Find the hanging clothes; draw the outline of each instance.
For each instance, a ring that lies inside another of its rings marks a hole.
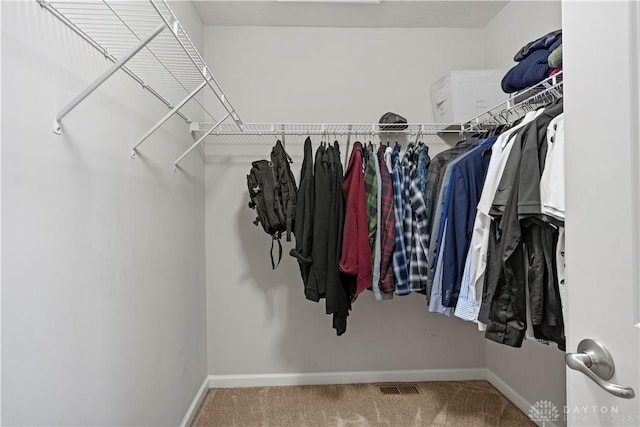
[[[328,212],[329,210],[327,253],[326,314],[333,314],[333,327],[336,331],[337,335],[341,335],[346,331],[347,319],[351,305],[350,291],[346,287],[342,280],[338,265],[341,254],[341,244],[343,240],[344,218],[344,201],[342,188],[343,176],[339,145],[337,141],[326,149],[326,159],[329,181],[329,196]]]
[[[563,113],[562,102],[546,108],[544,113],[535,120],[535,125],[528,134],[528,138],[523,152],[520,169],[521,177],[518,198],[518,217],[521,223],[523,239],[530,266],[528,270],[528,285],[531,296],[529,303],[532,308],[533,335],[536,339],[549,340],[557,343],[561,350],[565,347],[564,329],[556,264],[556,251],[558,236],[558,227],[553,223],[547,222],[542,214],[540,193],[542,172],[546,167],[545,162],[548,149],[549,134],[548,127],[558,115]],[[533,262],[541,259],[545,260],[541,268],[531,268]],[[534,296],[538,303],[534,307]]]
[[[343,238],[344,216],[344,202],[342,192],[343,169],[340,160],[339,146],[337,142],[332,146],[321,144],[316,152],[314,169],[313,196],[313,237],[311,249],[311,257],[312,261],[308,283],[305,289],[305,296],[310,300],[318,302],[322,298],[326,299],[326,314],[333,314],[333,326],[339,336],[346,332],[346,321],[351,305],[338,268]],[[305,156],[309,157],[309,152],[305,143]]]
[[[308,136],[304,143],[304,152],[300,178],[300,182],[296,210],[296,217],[294,234],[296,239],[295,248],[291,249],[290,255],[297,259],[301,273],[305,294],[308,299],[315,300],[318,298],[317,291],[312,291],[309,285],[309,277],[311,273],[312,263],[313,229],[314,199],[314,186],[313,163],[311,141]]]
[[[541,212],[544,216],[545,220],[558,226],[558,241],[556,251],[556,258],[557,280],[563,313],[563,318],[566,318],[565,308],[566,302],[565,275],[565,240],[564,235],[565,205],[564,140],[564,114],[560,114],[551,121],[547,129],[547,141],[548,145],[544,168],[540,182]]]
[[[477,205],[481,194],[490,160],[491,148],[497,138],[491,136],[453,167],[450,186],[449,184],[451,196],[447,213],[446,237],[443,241],[444,246],[441,261],[443,265],[442,286],[442,305],[449,307],[455,307],[458,300],[466,256],[470,245]]]
[[[489,214],[499,181],[512,147],[514,133],[534,118],[540,112],[528,112],[521,123],[507,130],[501,134],[493,145],[490,159],[481,196],[477,206],[476,218],[474,222],[472,238],[466,262],[461,287],[468,299],[458,300],[457,308],[460,310],[458,316],[466,320],[478,322],[480,330],[484,330],[484,324],[477,318],[483,300],[484,290],[484,280],[487,262],[487,253],[491,219]]]
[[[333,315],[333,327],[338,335],[344,334],[353,301],[366,289],[372,289],[376,301],[416,292],[425,293],[430,311],[475,322],[489,340],[514,347],[520,347],[525,338],[545,343],[555,342],[564,350],[564,132],[563,109],[561,101],[525,115],[521,122],[508,129],[499,128],[500,135],[466,140],[430,159],[426,146],[409,144],[402,157],[400,145],[375,147],[355,141],[345,172],[342,168],[339,143],[321,145],[316,152],[314,166],[310,138],[305,140],[296,223],[296,246],[290,253],[298,260],[307,300],[326,299],[326,313]]]
[[[428,268],[427,256],[428,246],[427,216],[414,159],[414,146],[409,144],[402,161],[402,169],[404,177],[404,227],[405,247],[409,264],[409,275],[410,291],[424,293],[426,289],[426,283]]]
[[[380,242],[380,276],[379,287],[382,292],[387,293],[391,293],[395,291],[393,266],[393,257],[395,246],[395,210],[393,188],[393,181],[385,159],[387,151],[390,155],[391,149],[387,147],[381,146],[378,151],[378,157],[380,169],[381,180],[379,181],[380,195],[380,207],[378,210],[378,218]]]
[[[352,300],[371,286],[372,281],[371,266],[371,249],[369,241],[369,222],[367,216],[367,204],[363,171],[364,151],[361,142],[355,141],[342,184],[342,189],[345,201],[345,211],[344,230],[342,242],[342,251],[339,266],[340,271],[345,273],[345,285],[349,290],[349,295]],[[375,199],[371,205],[376,206]],[[373,174],[375,178],[375,169]]]
[[[540,214],[539,192],[541,171],[540,158],[546,157],[546,129],[550,121],[563,111],[561,103],[545,110],[518,132],[501,178],[490,213],[495,216],[490,232],[485,295],[478,319],[487,324],[486,338],[515,347],[521,346],[526,330],[525,303],[530,305],[535,338],[549,339],[563,345],[561,320],[557,317],[560,312],[559,298],[555,283],[555,249],[556,230],[536,222],[535,217]],[[524,287],[528,280],[530,300],[526,302]],[[528,272],[525,268],[524,256],[528,257]]]
[[[328,240],[330,208],[330,182],[328,156],[325,146],[321,144],[316,151],[314,169],[314,194],[313,233],[314,238],[312,244],[312,266],[309,277],[309,281],[305,291],[307,299],[317,302],[326,296],[327,282],[327,270]]]
[[[376,165],[376,155],[375,155],[373,146],[370,142],[364,153],[365,162],[363,179],[364,181],[364,186],[366,206],[366,213],[368,229],[368,237],[370,250],[372,254],[372,259],[375,258],[375,245],[377,233],[378,215],[378,173]]]
[[[393,265],[395,285],[395,291],[397,295],[407,295],[411,292],[409,280],[409,262],[406,255],[404,228],[404,202],[403,198],[404,192],[404,177],[399,159],[400,145],[396,143],[392,152],[392,173],[395,221],[395,244],[393,256]]]
[[[459,162],[472,152],[468,151],[459,155],[449,162],[443,174],[442,185],[438,197],[437,207],[431,232],[430,256],[430,267],[427,284],[430,290],[430,299],[428,295],[429,311],[449,316],[451,312],[451,308],[443,303],[444,299],[442,288],[442,280],[444,272],[441,265],[438,265],[441,259],[441,255],[444,250],[443,242],[446,222],[451,196],[451,190],[450,186],[453,169]],[[438,269],[440,270],[440,274],[435,274]]]
[[[442,175],[448,163],[460,154],[468,150],[471,146],[471,141],[461,141],[454,147],[440,153],[433,157],[429,163],[423,196],[429,220],[428,227],[432,226],[435,208],[442,180]]]
[[[427,254],[428,270],[426,284],[426,291],[427,303],[430,304],[436,267],[439,238],[439,231],[441,227],[442,211],[444,206],[446,193],[450,180],[450,176],[452,168],[447,168],[453,161],[461,155],[468,152],[475,147],[478,141],[472,140],[459,142],[455,147],[438,154],[431,161],[428,169],[426,186],[427,192],[424,200],[427,213],[427,235],[426,239],[429,248]],[[442,310],[434,306],[432,312],[441,312]]]
[[[421,143],[420,143],[419,147],[420,149],[418,157],[417,172],[418,178],[419,180],[421,193],[424,199],[426,192],[427,173],[431,160],[429,153],[429,147]]]
[[[372,224],[375,224],[373,239],[372,254],[372,283],[371,288],[374,294],[374,298],[379,301],[391,299],[394,293],[387,293],[383,292],[380,286],[381,266],[382,257],[381,248],[381,222],[380,215],[382,207],[382,179],[379,159],[376,151],[370,141],[366,152],[368,161],[365,170],[365,190],[367,193],[367,203],[368,207],[367,212],[369,217],[375,215],[375,218],[369,218],[369,237],[371,241]],[[367,175],[371,173],[371,168],[373,168],[373,178]],[[375,206],[371,205],[373,200],[375,200]],[[375,190],[375,195],[369,193]]]
[[[564,169],[564,114],[560,114],[551,121],[547,129],[547,136],[548,146],[543,174],[540,180],[540,188],[541,210],[543,214],[550,218],[556,219],[560,225],[565,221],[565,206],[564,202],[565,198],[564,190],[565,186]]]

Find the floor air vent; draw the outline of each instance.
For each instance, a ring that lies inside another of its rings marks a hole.
[[[397,387],[399,391],[400,394],[419,394],[419,391],[416,386],[410,385],[412,386],[401,386]]]
[[[384,394],[400,394],[398,387],[392,386],[382,386],[381,388],[380,386],[380,391]]]
[[[401,394],[419,394],[419,391],[417,387],[412,385],[404,385],[402,386],[380,386],[380,390],[382,394],[388,394],[386,395],[392,394],[396,395]]]

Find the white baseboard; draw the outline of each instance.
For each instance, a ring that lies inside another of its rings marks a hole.
[[[527,415],[529,415],[529,411],[533,404],[534,403],[530,402],[489,369],[486,369],[486,380],[498,390],[523,412]],[[546,422],[544,426],[553,427],[558,427],[560,426],[552,422]],[[542,426],[542,423],[534,421],[537,425]]]
[[[193,400],[184,417],[181,423],[180,422],[180,427],[189,427],[192,423],[210,387],[209,384],[209,378],[205,378],[201,386]]]
[[[227,388],[250,387],[305,385],[338,384],[394,382],[443,381],[470,380],[486,380],[486,372],[484,368],[474,369],[414,370],[382,371],[337,372],[323,373],[294,373],[272,374],[224,375],[209,375],[209,388]]]

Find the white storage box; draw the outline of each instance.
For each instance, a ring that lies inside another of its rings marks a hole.
[[[501,90],[501,81],[508,70],[469,70],[465,71],[451,71],[432,85],[431,94],[435,123],[462,123],[474,117],[508,99],[508,95]]]

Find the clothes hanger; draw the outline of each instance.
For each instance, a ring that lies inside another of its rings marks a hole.
[[[423,145],[425,145],[423,141],[422,140],[422,128],[418,133],[417,137],[418,141],[418,144],[422,146]]]
[[[351,126],[349,126],[346,138],[345,149],[345,157],[344,164],[347,165],[348,163],[348,158],[350,149],[350,147],[352,152],[353,150],[353,145],[350,144],[351,136]],[[357,143],[357,138],[355,140]],[[363,162],[363,167],[364,165],[364,161]],[[363,159],[364,160],[364,156]]]

